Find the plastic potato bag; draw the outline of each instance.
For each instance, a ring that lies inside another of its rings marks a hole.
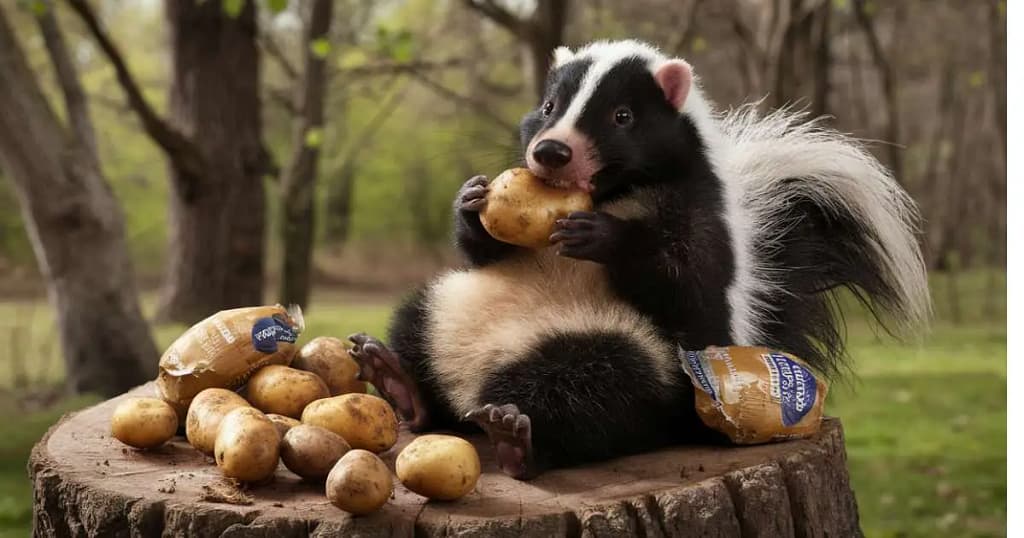
[[[286,308],[280,305],[232,309],[219,312],[196,324],[183,334],[168,348],[160,359],[157,385],[162,397],[174,406],[183,422],[189,403],[197,393],[207,388],[224,388],[233,390],[244,384],[255,370],[270,364],[289,365],[298,348],[295,343],[304,326],[301,310],[296,304]]]
[[[827,389],[827,383],[800,360],[789,354],[760,347],[730,346],[726,347],[710,347],[703,351],[683,351],[682,365],[695,387],[695,402],[697,411],[705,425],[727,435],[736,444],[753,444],[809,437],[819,431]]]

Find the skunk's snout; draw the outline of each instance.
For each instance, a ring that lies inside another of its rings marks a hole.
[[[561,168],[568,164],[572,158],[572,151],[570,147],[564,143],[551,139],[545,139],[537,143],[533,151],[533,157],[536,162],[549,169],[556,169]]]

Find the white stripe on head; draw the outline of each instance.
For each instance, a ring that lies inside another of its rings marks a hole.
[[[724,208],[723,216],[730,234],[735,267],[734,279],[726,293],[731,310],[730,329],[733,342],[743,344],[758,342],[762,334],[761,319],[765,306],[758,302],[759,292],[764,292],[770,285],[756,267],[749,243],[756,234],[750,215],[743,203],[743,189],[738,179],[730,174],[729,162],[734,152],[730,150],[732,142],[722,131],[711,104],[704,98],[698,75],[693,74],[692,84],[680,111],[694,123],[707,148],[706,155],[713,170],[723,181]],[[592,63],[565,113],[551,130],[573,127],[604,76],[617,64],[629,58],[644,59],[653,75],[669,59],[652,46],[636,41],[629,40],[614,42],[596,42],[581,49],[574,54],[566,50],[555,51],[555,68],[577,59],[590,59]]]
[[[563,52],[556,55],[556,68],[572,60],[588,59],[592,62],[565,112],[553,128],[566,128],[574,126],[605,75],[618,64],[625,60],[634,58],[644,60],[652,71],[667,58],[654,47],[635,40],[624,41],[599,41],[586,46],[570,56]]]

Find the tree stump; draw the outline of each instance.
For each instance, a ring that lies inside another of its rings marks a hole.
[[[152,452],[130,449],[109,436],[109,420],[116,405],[126,398],[155,395],[154,385],[147,384],[119,397],[61,419],[34,448],[28,467],[34,484],[34,531],[36,536],[123,536],[128,537],[171,536],[441,536],[764,536],[860,536],[856,502],[849,485],[841,424],[834,418],[825,419],[821,433],[813,439],[749,447],[681,446],[582,467],[551,471],[530,482],[515,481],[498,472],[486,438],[471,438],[479,451],[484,472],[475,491],[455,502],[428,501],[396,484],[394,498],[374,515],[353,517],[328,503],[321,485],[302,482],[281,465],[272,482],[240,491],[231,489],[214,464],[180,437]],[[381,456],[393,467],[395,455],[414,436],[403,430],[397,446]]]

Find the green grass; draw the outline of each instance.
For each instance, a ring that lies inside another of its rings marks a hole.
[[[858,501],[863,529],[869,537],[936,536],[1006,536],[1006,358],[1005,281],[995,281],[1001,299],[986,312],[982,299],[989,283],[983,274],[959,281],[962,323],[950,324],[949,302],[938,301],[937,320],[923,345],[896,346],[887,338],[879,338],[861,318],[849,322],[850,348],[857,380],[834,387],[827,404],[828,413],[841,417],[845,428],[851,477]],[[949,280],[941,279],[932,283],[936,299],[945,299]]]
[[[899,344],[879,335],[860,315],[850,315],[848,333],[855,380],[834,384],[827,405],[828,413],[841,417],[845,426],[851,476],[859,504],[863,529],[869,537],[935,537],[1004,536],[1006,508],[1006,365],[1005,286],[1003,276],[994,281],[997,300],[987,306],[982,299],[991,284],[985,274],[973,274],[958,281],[962,322],[952,325],[947,280],[936,278],[937,319],[928,338],[921,343]],[[31,518],[31,487],[26,478],[25,463],[32,445],[62,413],[95,402],[94,398],[84,397],[61,401],[55,407],[32,411],[9,390],[0,399],[0,409],[9,419],[0,424],[0,537],[28,535]],[[9,320],[11,335],[22,335],[6,357],[0,351],[0,387],[10,387],[17,382],[45,383],[61,379],[64,373],[55,345],[49,309],[41,302],[0,302],[0,320]],[[326,289],[315,294],[316,300],[307,311],[307,330],[302,339],[325,334],[341,336],[360,330],[383,335],[392,299],[362,297]],[[160,346],[168,345],[183,329],[179,326],[162,326],[154,332]],[[147,312],[152,309],[152,296],[145,299]]]

